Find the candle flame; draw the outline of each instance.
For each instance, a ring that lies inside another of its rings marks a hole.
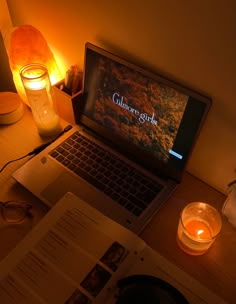
[[[197,231],[197,234],[200,235],[205,231],[201,229]]]
[[[43,82],[38,82],[40,81],[36,82],[32,82],[29,84],[27,84],[29,89],[36,90],[38,90],[44,88],[45,86]]]

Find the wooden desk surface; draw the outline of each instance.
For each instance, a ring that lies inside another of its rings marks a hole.
[[[201,256],[190,256],[179,249],[176,241],[176,237],[179,215],[184,206],[190,202],[199,201],[208,203],[214,206],[220,213],[225,197],[225,196],[206,184],[186,172],[183,177],[183,180],[171,197],[156,215],[143,232],[141,236],[150,246],[203,284],[230,303],[236,303],[236,229],[229,223],[225,217],[222,217],[222,230],[211,247],[208,252]]]
[[[197,201],[208,202],[217,208],[220,212],[225,198],[225,196],[196,178],[189,174],[185,173],[181,184],[162,208],[153,218],[142,233],[141,236],[149,245],[172,262],[194,277],[229,303],[235,303],[236,295],[236,230],[223,217],[223,226],[220,234],[208,252],[201,256],[190,256],[181,251],[176,242],[176,234],[179,216],[180,212],[184,206],[190,202]],[[26,200],[32,203],[34,216],[32,220],[27,220],[19,225],[7,225],[0,218],[0,260],[4,258],[16,245],[24,236],[47,212],[47,208],[34,196],[28,191],[15,182],[11,177],[12,172],[27,160],[27,158],[11,164],[0,174],[0,201],[15,199],[20,200]],[[0,126],[0,145],[1,149],[0,160],[0,168],[8,161],[22,156],[26,154],[43,142],[38,134],[30,112],[26,107],[24,116],[20,121],[14,124],[6,126]]]

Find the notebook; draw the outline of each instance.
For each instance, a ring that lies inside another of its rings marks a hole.
[[[82,93],[75,95],[72,100],[76,125],[70,130],[13,173],[13,178],[29,190],[46,204],[51,207],[68,192],[72,192],[107,216],[136,233],[140,233],[153,216],[160,208],[181,181],[182,175],[196,139],[210,106],[211,102],[210,98],[203,96],[196,92],[161,76],[88,42],[85,46],[83,86]]]

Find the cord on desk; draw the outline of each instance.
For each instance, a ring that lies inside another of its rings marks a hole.
[[[72,127],[73,126],[69,125],[65,127],[62,132],[59,133],[55,138],[50,141],[46,143],[42,144],[39,146],[35,148],[30,152],[26,154],[25,155],[13,160],[11,160],[4,164],[2,168],[0,169],[0,173],[11,163],[20,160],[29,156],[34,156],[38,154],[48,146],[56,140],[65,133],[69,131]]]
[[[9,161],[6,163],[4,165],[0,170],[0,173],[11,163],[22,159],[30,155],[28,154],[25,155],[19,158]]]

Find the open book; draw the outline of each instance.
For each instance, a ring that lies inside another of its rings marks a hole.
[[[135,274],[145,274],[157,277],[167,282],[179,290],[190,303],[221,303],[226,303],[194,279],[146,245],[139,237],[102,214],[71,193],[67,193],[48,213],[39,223],[0,264],[0,303],[9,304],[65,304],[116,303],[118,291],[117,280]]]

